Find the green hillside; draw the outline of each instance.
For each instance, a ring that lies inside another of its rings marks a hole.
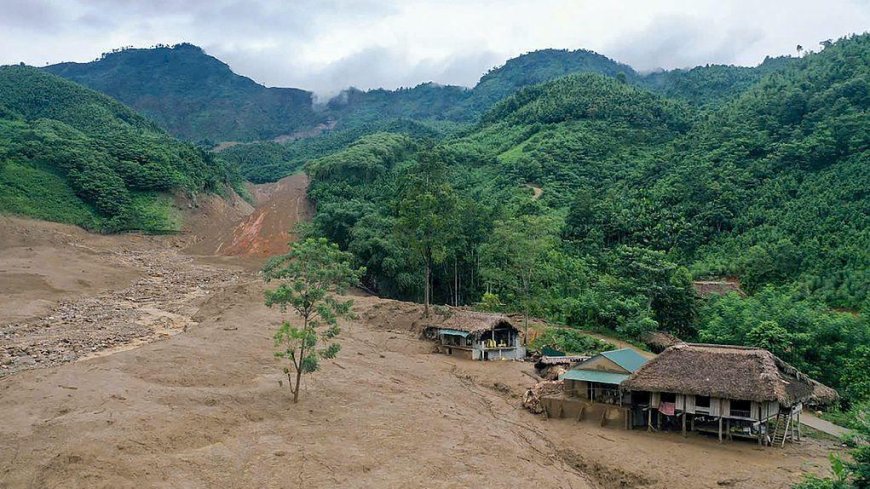
[[[718,82],[729,70],[711,66],[681,78],[679,94],[669,98],[649,92],[626,78],[582,73],[526,88],[495,105],[473,129],[432,144],[382,133],[308,164],[313,179],[310,194],[319,207],[313,231],[339,243],[367,267],[366,285],[386,296],[417,300],[422,298],[424,264],[431,261],[434,302],[472,304],[493,293],[487,301],[584,328],[603,329],[635,339],[652,330],[665,330],[689,340],[765,346],[813,376],[837,387],[853,402],[870,397],[866,376],[870,327],[867,320],[870,260],[870,175],[868,171],[870,34],[837,41],[819,53],[773,63],[757,81]],[[691,279],[737,276],[750,295],[696,300]],[[542,187],[543,195],[535,201],[528,186]]]
[[[97,61],[86,63],[63,63],[46,67],[45,70],[106,94],[124,103],[146,116],[177,137],[192,141],[244,141],[266,139],[312,127],[323,120],[323,116],[315,113],[312,108],[312,93],[292,88],[267,88],[247,78],[233,73],[226,64],[206,54],[198,47],[188,44],[180,44],[175,46],[149,49],[126,49],[106,54]]]
[[[154,124],[111,98],[35,68],[20,66],[0,66],[0,211],[80,225],[89,229],[115,231],[134,229],[155,232],[173,231],[178,225],[171,213],[166,192],[180,190],[191,192],[218,191],[235,182],[230,172],[210,155],[172,138]]]

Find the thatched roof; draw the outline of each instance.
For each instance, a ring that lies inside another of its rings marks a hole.
[[[695,292],[699,297],[706,298],[715,295],[725,295],[732,292],[736,293],[742,297],[746,296],[745,292],[740,287],[739,283],[735,281],[693,281],[692,285]]]
[[[654,350],[652,351],[661,352],[670,347],[678,344],[683,343],[679,338],[670,333],[659,331],[655,331],[644,334],[642,339],[646,345]]]
[[[427,326],[431,327],[449,329],[475,334],[502,326],[510,327],[516,330],[508,317],[503,315],[478,312],[457,310],[451,315],[441,321],[434,321]]]
[[[814,380],[812,380],[814,388],[811,398],[808,401],[808,403],[816,406],[828,406],[833,404],[840,399],[837,391]]]
[[[720,345],[692,344],[680,344],[671,347],[644,365],[622,384],[623,388],[630,390],[674,393],[753,401],[778,401],[782,404],[789,405],[808,400],[813,394],[815,387],[813,381],[765,349]]]

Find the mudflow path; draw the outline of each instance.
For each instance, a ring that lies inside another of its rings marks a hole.
[[[305,380],[300,404],[292,405],[280,360],[273,358],[272,333],[281,321],[299,319],[262,305],[264,286],[250,260],[256,256],[189,256],[190,245],[219,245],[220,234],[206,222],[189,221],[204,234],[174,237],[94,236],[72,227],[20,219],[0,218],[0,281],[5,287],[0,303],[0,488],[287,487],[410,487],[433,488],[492,487],[650,487],[676,489],[706,487],[789,487],[806,470],[823,473],[832,444],[815,440],[782,449],[759,450],[753,443],[718,443],[708,438],[624,430],[569,420],[545,420],[520,408],[520,395],[532,382],[530,364],[518,362],[471,362],[438,355],[419,336],[420,306],[361,295],[354,298],[358,319],[342,323],[341,354]],[[235,202],[228,209],[215,202],[200,202],[198,209],[210,211],[212,227],[223,221],[231,231],[255,228],[258,213],[263,216],[250,251],[285,244],[282,225],[307,216],[308,204],[288,197],[301,181],[292,179],[261,189],[256,210]]]
[[[297,223],[309,220],[313,214],[313,209],[306,197],[308,178],[304,173],[299,173],[284,178],[275,183],[256,185],[250,188],[257,207],[251,213],[229,229],[221,227],[211,229],[207,228],[200,232],[202,240],[195,250],[201,253],[228,256],[247,256],[263,258],[288,252],[292,237],[291,232]]]

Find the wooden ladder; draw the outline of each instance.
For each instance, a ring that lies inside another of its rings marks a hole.
[[[791,414],[785,415],[777,414],[776,426],[771,441],[772,446],[777,446],[783,447],[786,440],[792,417]]]

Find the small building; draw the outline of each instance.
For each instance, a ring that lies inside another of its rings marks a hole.
[[[633,418],[645,418],[644,423],[648,430],[677,429],[685,434],[687,430],[717,433],[720,441],[726,438],[743,437],[782,446],[785,440],[800,440],[800,415],[803,405],[818,388],[816,383],[768,351],[758,348],[702,344],[678,344],[667,349],[635,372],[621,384],[622,391],[630,391]]]
[[[570,368],[561,378],[564,383],[564,389],[566,396],[575,397],[588,401],[616,405],[622,405],[630,402],[630,394],[620,392],[620,385],[647,362],[648,359],[629,347],[616,350],[603,352],[579,363]]]
[[[458,311],[438,324],[431,324],[427,326],[426,331],[427,336],[435,338],[438,343],[440,353],[476,360],[519,360],[525,358],[526,352],[522,339],[522,334],[511,322],[509,318],[503,315],[464,311]]]
[[[574,364],[584,361],[590,358],[589,356],[579,355],[568,355],[564,354],[556,355],[545,355],[535,358],[535,370],[537,374],[543,378],[550,380],[555,380],[560,377],[568,369]]]
[[[735,293],[742,297],[746,297],[746,293],[742,290],[738,281],[732,278],[732,279],[709,281],[693,281],[692,286],[697,296],[703,299],[709,298],[713,296],[722,296],[731,293]]]

